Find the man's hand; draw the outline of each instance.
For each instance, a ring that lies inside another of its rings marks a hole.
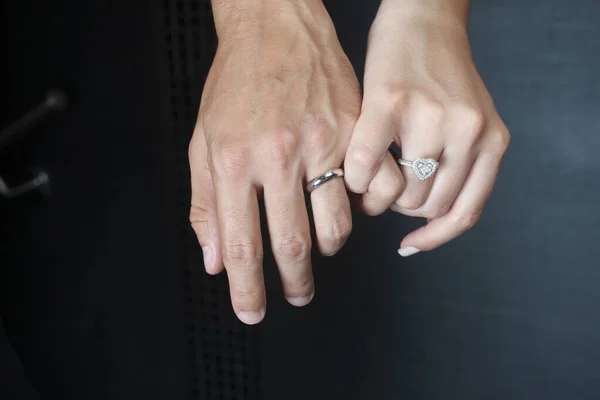
[[[476,223],[492,190],[501,160],[509,144],[509,135],[472,61],[466,30],[468,0],[384,0],[370,33],[364,83],[364,98],[361,115],[352,137],[345,163],[347,187],[353,192],[362,194],[362,207],[369,214],[379,214],[389,207],[402,214],[428,218],[429,224],[404,237],[399,250],[400,255],[407,256],[422,250],[431,250],[462,234]],[[410,167],[399,167],[387,150],[393,141],[402,148],[402,159],[430,158],[439,161],[439,168],[432,178],[421,181]]]
[[[306,182],[342,164],[350,137],[360,110],[360,89],[354,72],[338,41],[333,25],[322,3],[318,0],[300,2],[293,0],[234,0],[213,2],[216,27],[219,38],[218,50],[206,82],[197,123],[189,150],[192,179],[192,203],[190,220],[203,249],[206,271],[214,275],[225,267],[229,280],[233,307],[240,320],[249,324],[256,324],[264,317],[266,305],[262,266],[263,254],[257,197],[264,197],[268,226],[273,252],[278,265],[285,295],[291,304],[302,307],[313,299],[314,287],[310,261],[311,241],[308,216],[304,200],[304,186]],[[351,231],[350,207],[343,179],[334,179],[313,192],[311,198],[318,248],[324,255],[332,255],[341,248]]]

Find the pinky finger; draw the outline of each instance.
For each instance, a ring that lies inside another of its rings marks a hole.
[[[193,137],[189,147],[189,157],[191,176],[191,185],[192,191],[190,215],[190,222],[202,249],[204,263],[206,272],[212,275],[220,273],[224,268],[222,259],[214,189],[212,178],[207,163],[207,149],[203,131],[197,130]]]
[[[429,220],[427,225],[407,235],[402,241],[398,251],[401,256],[408,256],[421,251],[428,251],[436,248],[456,238],[475,226],[479,219],[486,203],[492,192],[498,172],[501,158],[486,154],[479,157],[475,162],[458,196],[449,211],[440,218]]]

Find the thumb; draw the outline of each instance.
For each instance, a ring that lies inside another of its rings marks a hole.
[[[220,243],[216,207],[215,195],[212,178],[208,165],[206,140],[199,123],[189,145],[188,155],[190,164],[192,196],[191,198],[190,221],[202,249],[205,268],[208,274],[217,274],[223,270],[223,265],[220,248]]]

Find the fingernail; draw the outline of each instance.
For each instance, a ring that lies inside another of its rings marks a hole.
[[[240,320],[246,324],[251,325],[253,325],[259,323],[263,318],[265,314],[265,310],[263,308],[263,310],[259,312],[253,311],[240,311],[237,315]]]
[[[209,269],[213,265],[214,261],[214,253],[211,247],[207,246],[203,247],[202,246],[203,257],[204,261],[205,269]]]
[[[398,251],[398,254],[403,257],[407,257],[418,253],[420,252],[420,250],[414,247],[408,247],[404,248],[400,248]]]
[[[286,299],[289,303],[293,305],[293,306],[300,307],[304,306],[310,303],[314,296],[314,292],[312,294],[308,296],[298,297],[286,297]]]

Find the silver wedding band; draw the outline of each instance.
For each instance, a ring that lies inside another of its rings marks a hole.
[[[307,192],[311,193],[316,189],[327,182],[334,179],[339,178],[344,176],[344,171],[340,167],[336,169],[332,169],[327,171],[321,175],[309,181],[306,187]]]
[[[430,158],[418,158],[412,161],[405,160],[401,158],[397,160],[398,164],[404,166],[411,167],[416,176],[421,180],[425,180],[430,178],[434,175],[436,171],[439,166],[439,162]]]

